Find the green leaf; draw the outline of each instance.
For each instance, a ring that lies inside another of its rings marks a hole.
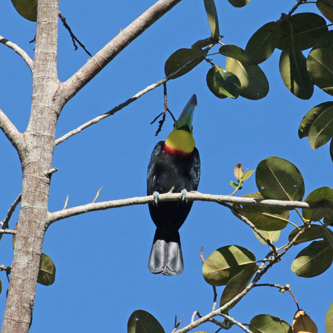
[[[163,333],[165,332],[163,328],[160,323],[156,320],[156,318],[149,313],[143,310],[135,310],[131,315],[128,321],[127,328],[127,332],[130,333]]]
[[[317,0],[316,3],[317,7],[323,15],[325,17],[330,21],[333,22],[333,1],[331,0]]]
[[[203,275],[207,283],[216,286],[226,285],[230,279],[244,269],[248,265],[254,263],[256,259],[254,254],[249,250],[240,246],[232,245],[222,247],[213,252],[206,260],[203,266]]]
[[[322,229],[326,240],[327,240],[331,247],[331,250],[333,250],[333,233],[328,227],[324,225],[320,225],[321,229]]]
[[[313,47],[313,49],[320,48],[331,49],[332,51],[333,47],[333,30],[330,30],[323,34],[315,44]]]
[[[266,198],[281,200],[293,200],[297,201],[302,200],[305,190],[304,183],[302,175],[296,166],[287,160],[277,157],[269,157],[258,164],[256,172],[256,183],[259,190],[263,197]]]
[[[178,50],[171,55],[167,60],[165,64],[165,72],[166,76],[174,73],[182,67],[187,63],[193,61],[177,74],[175,78],[183,75],[187,73],[199,64],[204,59],[207,54],[208,50],[202,50],[199,48],[194,48],[188,49],[184,48]]]
[[[239,96],[240,86],[240,82],[236,75],[230,72],[226,71],[219,66],[215,66],[209,70],[207,74],[207,79],[206,77],[208,87],[214,95],[220,98],[230,97],[235,99]]]
[[[314,120],[309,130],[308,137],[309,135],[309,142],[311,146],[314,150],[326,144],[333,136],[333,105],[326,103],[321,107],[320,114],[318,111],[318,116]]]
[[[273,243],[277,242],[280,236],[281,232],[281,230],[271,231],[259,230],[263,235],[271,241],[271,243]],[[257,238],[262,244],[267,245],[267,244],[258,234],[253,231],[253,232]]]
[[[266,314],[260,314],[252,318],[250,324],[249,329],[254,333],[292,333],[292,329],[290,325],[288,323],[281,319],[277,317]]]
[[[279,42],[277,48],[281,49],[289,48],[291,44],[298,43],[301,50],[305,50],[314,46],[317,41],[324,33],[328,31],[325,19],[317,14],[311,13],[301,13],[290,16],[289,20],[284,20],[281,25],[281,37]],[[293,37],[292,35],[291,31],[293,32]]]
[[[223,291],[220,301],[220,307],[227,303],[244,290],[249,283],[259,267],[255,264],[251,264],[246,266],[246,268],[239,273],[234,276],[227,284]],[[226,311],[228,311],[232,308],[238,303],[236,302],[231,306],[226,309]]]
[[[235,189],[238,188],[239,185],[240,184],[234,181],[230,181],[230,185]]]
[[[250,55],[250,64],[259,64],[266,60],[271,56],[275,49],[280,39],[281,32],[280,25],[275,22],[269,22],[256,31],[252,36],[248,42],[245,49],[246,53]]]
[[[212,38],[210,37],[205,39],[199,40],[192,45],[191,47],[192,49],[199,48],[201,49],[210,45],[213,44]]]
[[[243,7],[248,4],[250,0],[228,0],[230,4],[234,6],[235,7]]]
[[[218,17],[214,0],[204,0],[205,9],[207,14],[208,19],[211,31],[211,34],[213,42],[217,43],[219,39],[219,28]]]
[[[328,108],[333,107],[333,102],[325,102],[316,106],[309,111],[303,118],[299,127],[298,133],[299,137],[299,138],[303,138],[309,135],[309,132],[312,125],[316,118],[321,115],[321,113],[325,112]]]
[[[253,100],[258,100],[266,96],[269,90],[269,85],[266,77],[264,73],[258,65],[249,65],[245,63],[232,58],[228,57],[226,61],[226,70],[235,74],[238,78],[241,84],[240,95],[245,98]]]
[[[55,280],[56,270],[56,268],[51,258],[45,254],[43,253],[42,252],[41,257],[39,272],[37,282],[43,285],[48,286],[53,284]]]
[[[333,333],[333,303],[332,303],[328,310],[326,314],[325,321],[325,325],[326,333]]]
[[[320,275],[324,272],[331,266],[333,259],[333,252],[331,247],[328,241],[323,240],[321,241],[314,241],[309,245],[299,252],[292,264],[291,270],[299,276],[308,278]]]
[[[317,189],[316,189],[309,194],[304,201],[308,203],[333,203],[333,189],[332,189],[328,187],[322,187]],[[326,216],[329,216],[333,213],[331,213],[327,210],[317,208],[319,209],[304,209],[302,210],[303,216],[305,219],[312,221],[318,221],[322,219],[322,218]]]
[[[297,43],[291,45],[283,50],[280,57],[279,67],[281,76],[286,87],[298,98],[307,100],[312,96],[314,89],[313,83],[311,81],[309,75],[307,71],[306,63],[306,59],[303,54],[298,44]]]
[[[274,207],[262,207],[251,205],[242,204],[242,205],[235,204],[234,206],[237,211],[243,215],[253,223],[258,230],[273,231],[280,230],[286,227],[288,223],[289,211]],[[263,199],[263,196],[258,192],[241,196],[244,197],[248,197],[252,198]]]
[[[324,238],[324,234],[322,228],[318,225],[310,224],[297,239],[294,244],[297,245],[299,244],[317,239]],[[299,230],[300,229],[296,228],[289,234],[288,239],[290,243],[292,240],[296,235],[299,231]]]
[[[250,57],[246,52],[246,51],[239,47],[235,45],[230,44],[228,45],[224,45],[220,47],[219,52],[221,54],[225,56],[233,58],[242,62],[246,62],[250,61]]]
[[[333,50],[329,49],[321,48],[317,48],[312,50],[308,56],[306,64],[307,64],[307,69],[312,82],[328,94],[333,95]]]
[[[331,159],[333,162],[333,140],[331,140],[330,147],[330,153]]]
[[[255,170],[249,170],[245,171],[245,172],[241,180],[244,182],[253,174]]]

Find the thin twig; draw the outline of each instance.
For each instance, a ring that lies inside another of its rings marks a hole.
[[[75,41],[79,42],[78,43],[91,58],[92,56],[91,54],[85,47],[77,38],[73,33],[71,29],[67,23],[66,20],[66,18],[62,16],[60,12],[59,13],[59,17],[61,20],[63,24],[70,34],[75,50],[79,49],[78,48]]]
[[[15,43],[11,42],[3,37],[1,35],[0,38],[0,42],[13,50],[19,55],[20,55],[29,67],[32,72],[33,62],[33,61],[26,52],[17,45]]]
[[[254,224],[237,210],[230,206],[230,208],[235,215],[244,222],[252,228],[254,232],[268,244],[271,248],[274,255],[275,256],[276,256],[278,252],[277,252],[276,248],[269,238],[263,235],[261,231],[256,228]]]
[[[6,231],[5,229],[8,229],[10,219],[18,204],[20,203],[21,199],[21,193],[15,200],[8,211],[6,216],[2,223],[2,230],[0,230],[0,239],[2,238],[2,234],[4,233],[13,234],[12,231],[14,230],[10,230]],[[15,229],[14,232],[15,233],[16,233]]]
[[[185,69],[189,65],[198,59],[195,58],[185,64],[175,72],[171,74],[157,82],[147,87],[136,94],[124,102],[107,112],[83,124],[77,128],[69,132],[56,140],[55,141],[55,146],[63,142],[72,136],[91,126],[92,125],[97,123],[103,119],[115,114],[117,112],[132,103],[145,94],[154,89],[167,82],[168,81],[177,77],[178,73]],[[206,48],[201,56],[205,56],[210,48]]]
[[[204,247],[202,246],[200,250],[200,257],[203,265],[205,262],[205,260],[203,254]]]
[[[222,316],[229,321],[243,329],[245,332],[249,333],[253,333],[252,331],[248,329],[242,324],[237,321],[233,318],[227,315],[228,314],[221,313],[221,317]]]

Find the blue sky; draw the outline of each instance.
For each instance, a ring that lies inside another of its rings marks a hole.
[[[212,288],[204,282],[199,254],[203,245],[205,258],[218,247],[234,244],[249,248],[260,260],[269,250],[257,240],[252,231],[225,208],[213,203],[195,202],[187,220],[180,231],[185,265],[184,274],[172,277],[156,276],[150,273],[147,266],[155,228],[145,205],[90,213],[54,223],[47,231],[43,251],[53,259],[57,269],[56,281],[50,288],[38,285],[31,332],[125,332],[130,313],[138,309],[149,311],[160,321],[166,332],[172,332],[175,316],[188,324],[195,309],[203,315],[211,311],[213,295]],[[194,136],[200,153],[202,174],[198,190],[203,193],[230,194],[233,190],[228,182],[234,180],[233,168],[239,162],[247,169],[255,169],[260,161],[270,156],[278,156],[293,162],[302,173],[305,180],[306,195],[320,186],[332,186],[332,164],[327,145],[314,152],[305,139],[299,140],[297,132],[301,119],[315,105],[332,99],[316,87],[312,100],[306,101],[297,99],[286,89],[278,73],[279,49],[261,66],[270,81],[270,91],[267,97],[256,102],[241,98],[218,100],[206,87],[206,74],[210,67],[205,61],[185,76],[168,83],[169,107],[177,118],[193,92],[197,94],[198,104],[194,116]],[[153,147],[171,131],[173,123],[169,116],[159,136],[155,137],[157,126],[149,124],[163,109],[163,88],[159,87],[119,112],[55,147],[53,166],[60,170],[52,176],[49,211],[61,210],[68,194],[70,207],[92,202],[99,188],[103,187],[98,202],[145,195],[147,167]],[[56,134],[57,138],[102,113],[106,112],[164,76],[164,62],[178,48],[190,47],[198,39],[209,37],[210,31],[202,0],[184,0],[132,43],[66,105],[59,120]],[[87,49],[94,54],[151,5],[154,1],[125,1],[117,2],[73,0],[60,2],[60,11]],[[325,314],[333,300],[331,268],[322,275],[312,279],[299,278],[290,271],[291,262],[303,246],[292,248],[283,260],[266,274],[262,281],[283,285],[289,282],[300,305],[316,323],[320,332],[324,331]],[[216,0],[223,42],[244,47],[253,33],[264,24],[277,19],[292,8],[293,2],[286,0],[253,0],[243,9],[233,8],[227,0]],[[25,63],[11,50],[2,45],[0,49],[0,107],[21,131],[25,131],[28,122],[31,99],[31,74]],[[271,288],[255,288],[230,313],[231,317],[248,324],[255,314],[265,313],[277,316],[291,323],[296,307],[290,295]],[[0,132],[1,177],[0,200],[0,221],[4,218],[10,206],[21,190],[21,173],[18,155],[4,135]],[[16,43],[33,58],[33,44],[28,44],[35,34],[35,24],[20,17],[9,0],[1,3],[0,20],[0,35]],[[60,22],[58,65],[60,81],[66,80],[87,61],[88,57],[81,49],[74,51],[69,35]],[[10,265],[12,258],[11,236],[3,236],[1,243],[1,264]],[[252,175],[239,195],[256,192],[255,179]],[[291,226],[283,230],[277,246],[285,245]],[[225,66],[225,58],[219,55],[211,57],[217,65]],[[302,5],[298,12],[316,10],[315,4]],[[4,290],[0,297],[0,314],[4,311],[6,297]],[[214,333],[216,328],[210,323],[199,329]],[[4,272],[0,276],[5,291],[8,285]],[[15,212],[9,225],[13,228],[19,215]],[[293,213],[291,221],[301,224],[299,218]],[[239,328],[233,327],[232,332],[242,332]],[[223,287],[217,289],[220,297]]]

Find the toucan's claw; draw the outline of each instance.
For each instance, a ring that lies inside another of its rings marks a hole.
[[[159,192],[155,191],[153,192],[154,200],[155,203],[157,207],[158,206],[159,196]]]
[[[181,198],[183,203],[187,202],[186,201],[186,195],[187,191],[188,190],[184,189],[181,191]]]

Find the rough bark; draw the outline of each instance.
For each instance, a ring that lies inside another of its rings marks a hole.
[[[44,236],[46,228],[46,219],[48,211],[48,202],[50,179],[46,172],[51,168],[56,124],[59,110],[53,110],[53,97],[59,85],[56,72],[58,20],[58,0],[39,0],[39,11],[36,38],[35,55],[33,70],[33,89],[31,113],[30,121],[27,130],[24,134],[19,151],[23,175],[21,204],[11,276],[10,284],[3,324],[2,332],[28,332],[31,322],[31,316],[35,298],[35,293]]]

